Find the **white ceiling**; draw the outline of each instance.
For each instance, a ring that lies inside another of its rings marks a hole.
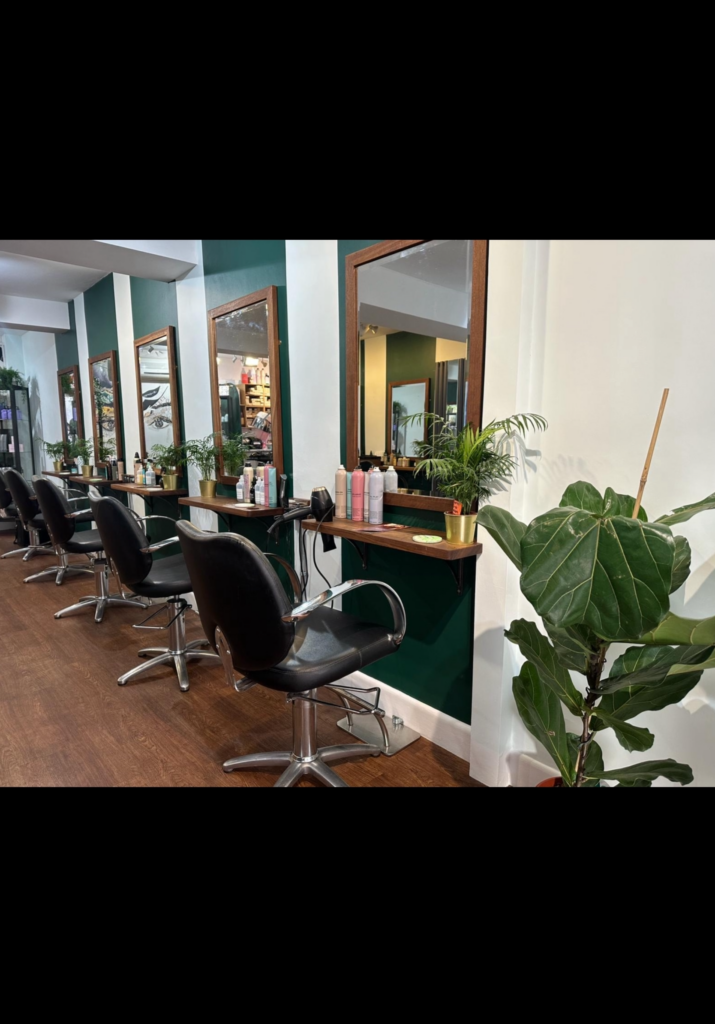
[[[431,240],[413,248],[387,256],[371,265],[384,267],[396,272],[460,292],[468,292],[471,279],[471,262],[469,258],[470,240]]]
[[[106,271],[85,268],[63,263],[0,251],[0,293],[20,297],[64,302],[68,302],[106,276]]]

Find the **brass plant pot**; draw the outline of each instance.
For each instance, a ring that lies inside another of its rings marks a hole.
[[[165,472],[162,475],[163,485],[166,490],[178,490],[179,486],[180,474]],[[205,483],[205,480],[200,483]],[[215,481],[209,481],[212,482],[215,484]]]
[[[63,471],[62,470],[63,468],[63,464],[62,460],[58,460],[60,461],[53,461],[53,463],[54,471],[58,473]]]
[[[82,475],[85,477],[92,477],[92,471],[93,467],[90,465],[82,465],[81,470],[82,468]]]
[[[215,497],[216,489],[216,480],[200,480],[199,483],[201,497],[210,498]]]
[[[455,515],[445,513],[446,533],[446,541],[454,543],[472,543],[474,540],[477,518],[477,514],[463,515]]]

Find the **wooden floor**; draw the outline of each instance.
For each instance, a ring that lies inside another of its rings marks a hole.
[[[282,694],[257,686],[241,694],[229,687],[220,664],[189,663],[190,691],[181,693],[174,673],[164,666],[118,688],[116,677],[139,663],[136,652],[143,646],[164,645],[163,634],[141,633],[131,628],[145,613],[133,608],[109,607],[100,626],[88,610],[57,621],[52,614],[94,590],[93,578],[85,574],[68,577],[59,588],[52,579],[24,584],[22,578],[52,564],[53,559],[42,556],[26,562],[19,556],[0,561],[0,786],[96,786],[216,786],[251,787],[272,786],[281,770],[223,773],[221,763],[229,757],[264,750],[291,749],[291,710]],[[349,785],[359,787],[447,787],[480,785],[468,776],[468,763],[422,738],[393,757],[370,758],[334,767]],[[341,714],[319,707],[319,745],[350,742],[351,737],[335,725]],[[188,612],[187,635],[190,640],[203,636],[197,614]],[[0,553],[13,549],[12,534],[0,533]],[[306,778],[299,786],[321,785]]]

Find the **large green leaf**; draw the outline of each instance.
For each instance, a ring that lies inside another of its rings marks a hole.
[[[546,749],[551,755],[566,786],[573,786],[574,770],[571,762],[561,702],[554,691],[542,682],[535,666],[525,661],[518,676],[513,678],[513,693],[519,713],[527,729]]]
[[[570,507],[584,510],[595,515],[606,517],[623,516],[631,519],[635,503],[635,498],[631,496],[617,493],[611,487],[607,488],[603,498],[593,485],[584,481],[579,481],[566,488],[558,507]],[[638,514],[638,518],[643,521],[647,521],[645,510],[641,507]]]
[[[632,781],[622,781],[614,788],[650,788],[652,784],[651,780],[641,779],[636,779]]]
[[[572,626],[561,628],[552,625],[546,618],[543,623],[561,664],[584,675],[587,673],[592,649],[601,644],[600,638],[596,637],[586,626]]]
[[[675,547],[669,528],[622,517],[600,518],[582,510],[559,508],[538,517],[529,524],[521,544],[522,565],[521,590],[539,613],[559,628],[584,623],[601,637],[611,640],[623,640],[638,636],[657,625],[669,611],[668,595],[672,578]]]
[[[620,744],[628,751],[644,751],[651,748],[655,737],[647,728],[635,726],[614,716],[610,715],[600,707],[594,710],[594,715],[608,727],[612,728]]]
[[[604,497],[604,516],[610,517],[617,516],[623,516],[630,519],[634,509],[636,500],[633,496],[617,493],[610,487],[606,489]],[[637,518],[647,522],[647,515],[642,505],[639,509]]]
[[[679,535],[674,536],[675,546],[675,553],[672,582],[671,583],[670,593],[676,591],[687,579],[690,574],[691,554],[690,546],[686,538]]]
[[[701,620],[682,618],[670,612],[658,626],[638,637],[629,638],[627,642],[632,642],[653,645],[692,644],[700,645],[709,644],[715,644],[715,616]]]
[[[669,513],[658,518],[655,522],[669,525],[673,525],[684,522],[688,520],[700,512],[708,510],[715,510],[715,493],[698,502],[676,508]]]
[[[642,780],[651,781],[661,776],[684,785],[688,784],[693,781],[692,769],[687,764],[679,763],[672,759],[654,760],[607,771],[589,770],[589,777],[610,780],[614,780],[628,783]]]
[[[612,693],[624,687],[649,686],[660,684],[665,680],[673,666],[694,666],[706,661],[713,655],[713,645],[684,645],[676,647],[632,647],[616,660],[608,679],[601,681],[599,688],[603,694]]]
[[[702,675],[701,671],[689,671],[683,674],[678,674],[676,665],[660,684],[639,686],[626,686],[613,693],[606,694],[600,701],[596,708],[604,715],[623,721],[631,719],[645,712],[658,710],[681,701],[697,683]],[[591,720],[596,731],[607,726],[597,717]]]
[[[483,526],[512,561],[518,569],[522,568],[520,547],[522,538],[526,530],[526,526],[507,511],[498,507],[486,506],[479,510],[477,519],[478,525]]]
[[[603,770],[604,764],[602,751],[595,739],[592,739],[588,746],[584,767],[587,772],[594,772]],[[567,733],[567,738],[571,760],[575,770],[578,753],[578,746],[580,742],[580,736],[572,733]],[[582,787],[587,788],[592,788],[598,786],[598,780],[594,778],[586,778],[582,783]]]
[[[585,706],[584,699],[574,685],[568,671],[559,661],[554,648],[538,629],[535,623],[521,619],[512,621],[510,628],[505,631],[506,638],[517,645],[522,653],[536,668],[542,681],[553,690],[572,714],[580,717]]]

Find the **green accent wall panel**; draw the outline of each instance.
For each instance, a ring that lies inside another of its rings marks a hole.
[[[112,349],[118,351],[118,337],[116,317],[113,274],[109,274],[84,293],[85,312],[88,343],[88,353],[90,358],[100,355]]]
[[[344,542],[342,546],[342,579],[367,578],[380,580],[394,587],[406,606],[407,634],[398,652],[367,668],[365,673],[465,723],[471,720],[473,636],[476,559],[465,559],[463,593],[458,595],[455,581],[447,562],[370,545],[367,570],[352,546]],[[338,262],[340,341],[341,429],[341,455],[344,465],[346,457],[345,351],[346,343],[345,298],[345,257],[380,240],[338,241]],[[342,598],[345,611],[371,621],[391,625],[389,605],[376,589],[366,587]],[[444,514],[420,510],[396,508],[386,512],[385,520],[444,531]],[[398,379],[434,376],[435,339],[422,339],[431,343],[431,366],[427,372],[394,377]]]
[[[70,326],[70,330],[63,334],[55,334],[55,344],[57,357],[58,371],[79,363],[77,335],[76,330],[76,321],[74,299],[68,303]]]
[[[292,522],[278,530],[272,537],[268,538],[267,531],[273,521],[270,517],[250,519],[238,516],[228,516],[229,526],[218,516],[218,532],[235,532],[251,540],[263,553],[272,553],[278,555],[294,566],[294,544],[293,540],[295,527]],[[291,586],[284,569],[278,563],[271,561],[287,589],[290,599],[294,600]],[[235,497],[235,487],[218,483],[216,492],[218,496]],[[281,514],[282,509],[276,509],[276,515]]]
[[[138,339],[168,326],[173,326],[175,330],[177,373],[177,385],[181,435],[182,439],[186,439],[183,430],[183,396],[181,372],[180,345],[181,345],[178,328],[178,317],[175,282],[168,283],[141,278],[131,277],[130,284],[134,338]]]

